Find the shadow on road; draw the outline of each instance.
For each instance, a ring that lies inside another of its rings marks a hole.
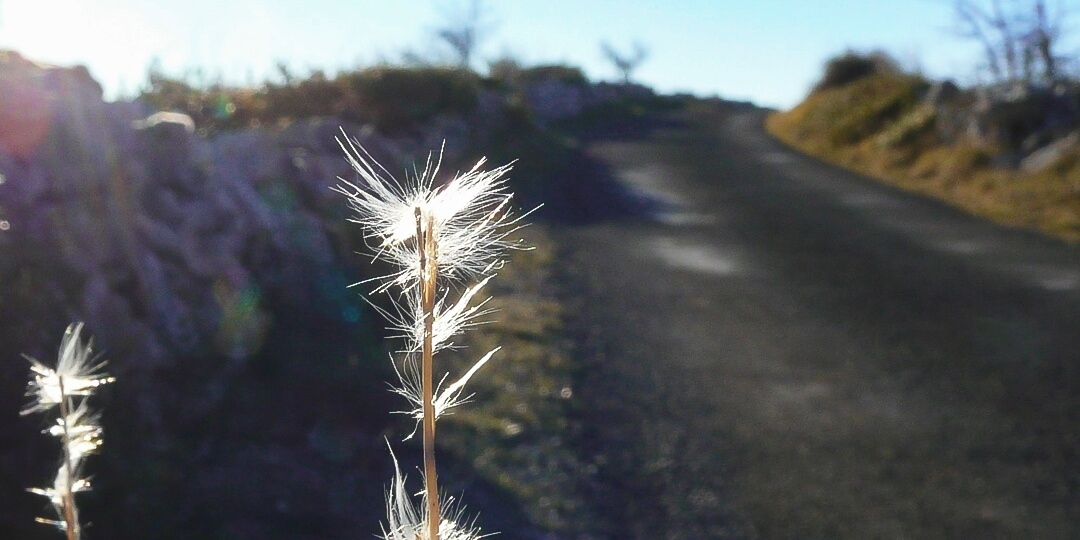
[[[645,188],[652,205],[618,219],[581,220],[562,229],[564,294],[581,371],[577,387],[579,448],[597,471],[591,490],[607,518],[604,533],[613,538],[1071,538],[1080,536],[1080,402],[1078,286],[1071,278],[1080,261],[1076,250],[995,226],[787,151],[761,131],[762,111],[735,105],[699,104],[694,108],[664,112],[669,121],[598,132],[585,146],[607,182]],[[672,204],[688,219],[670,220]]]
[[[670,202],[631,188],[617,178],[608,163],[587,152],[588,146],[604,141],[627,141],[644,139],[658,129],[676,129],[685,126],[685,121],[677,117],[658,113],[680,110],[686,104],[676,101],[656,101],[647,107],[616,106],[613,110],[599,108],[552,127],[560,138],[575,141],[568,150],[561,173],[545,179],[540,198],[545,203],[538,216],[557,224],[578,226],[606,221],[653,217],[672,211]]]

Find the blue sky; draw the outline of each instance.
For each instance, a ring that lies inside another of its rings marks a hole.
[[[485,60],[510,55],[526,63],[566,62],[582,67],[593,80],[612,80],[616,74],[600,53],[599,43],[606,40],[619,49],[640,40],[651,52],[635,78],[664,92],[683,91],[753,101],[763,105],[787,107],[797,103],[820,73],[824,59],[849,47],[859,49],[884,48],[909,66],[917,64],[932,76],[972,77],[978,50],[948,32],[953,17],[949,0],[596,0],[490,1],[486,2],[490,30],[479,51],[478,69]],[[167,73],[191,72],[196,68],[235,84],[272,76],[279,60],[301,75],[316,67],[330,72],[399,58],[405,49],[432,55],[440,48],[432,33],[464,0],[421,0],[390,2],[383,0],[191,0],[181,3],[138,0],[0,0],[0,48],[12,48],[35,60],[63,65],[86,64],[110,96],[134,92],[143,85],[148,64],[156,58]]]

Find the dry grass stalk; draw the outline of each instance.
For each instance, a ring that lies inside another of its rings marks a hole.
[[[89,481],[81,475],[86,457],[97,451],[101,444],[102,429],[98,421],[100,416],[89,409],[88,398],[101,386],[116,380],[101,371],[105,362],[95,362],[91,339],[84,344],[80,338],[82,323],[69,325],[61,344],[56,369],[50,368],[34,358],[26,357],[31,363],[31,375],[27,395],[35,399],[22,410],[23,415],[38,412],[47,412],[58,406],[59,416],[55,425],[43,431],[60,439],[63,456],[51,488],[30,488],[30,492],[47,498],[53,507],[58,519],[36,518],[39,522],[52,525],[65,532],[68,540],[79,540],[82,534],[74,494],[91,489]]]
[[[384,312],[406,340],[402,369],[395,368],[402,382],[395,392],[407,398],[412,408],[404,413],[419,421],[423,439],[425,488],[420,512],[413,506],[395,460],[395,478],[387,497],[389,522],[383,536],[389,540],[467,540],[479,537],[479,531],[470,524],[461,522],[461,513],[451,510],[453,500],[440,501],[435,456],[436,419],[470,397],[462,392],[467,381],[498,349],[485,354],[452,385],[434,385],[434,353],[453,344],[450,340],[475,323],[475,318],[488,312],[482,309],[485,299],[470,307],[470,302],[502,264],[505,250],[515,246],[506,237],[520,228],[521,217],[513,217],[509,204],[512,195],[505,190],[507,166],[483,171],[484,160],[439,187],[434,184],[441,160],[430,156],[423,170],[404,184],[398,182],[365,151],[347,137],[341,145],[360,180],[355,183],[343,179],[335,189],[347,196],[355,214],[351,220],[365,226],[366,237],[375,250],[375,257],[388,260],[397,268],[392,274],[376,279],[375,293],[398,289],[396,315]],[[479,279],[478,283],[464,290],[453,303],[448,300],[453,285]]]

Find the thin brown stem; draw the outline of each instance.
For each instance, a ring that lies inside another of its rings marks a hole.
[[[73,491],[74,483],[70,448],[71,442],[68,423],[69,405],[64,386],[62,374],[57,376],[60,393],[59,405],[63,431],[63,438],[62,442],[64,459],[65,483],[63,496],[63,518],[65,522],[65,529],[68,540],[78,540],[80,536],[79,526],[77,517]]]
[[[429,540],[437,540],[440,520],[434,443],[435,437],[435,413],[433,399],[433,343],[434,309],[436,293],[437,270],[436,243],[433,232],[434,219],[429,216],[426,225],[421,209],[417,208],[415,212],[417,227],[417,239],[420,256],[420,282],[422,297],[422,310],[424,314],[424,329],[422,349],[423,437],[425,485],[429,528],[428,533]]]

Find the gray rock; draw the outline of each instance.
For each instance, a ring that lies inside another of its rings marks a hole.
[[[1024,173],[1035,174],[1043,171],[1059,161],[1067,154],[1079,148],[1080,148],[1080,132],[1075,132],[1069,135],[1040,148],[1021,160],[1020,164],[1020,168]]]
[[[928,103],[936,107],[953,103],[959,98],[962,92],[958,86],[951,80],[946,80],[933,83],[927,90],[924,99]]]
[[[971,112],[970,134],[982,143],[1000,146],[1007,151],[1029,151],[1047,141],[1060,138],[1080,125],[1080,111],[1077,106],[1080,101],[1080,94],[1074,95],[1028,84],[1014,83],[982,90]],[[1028,148],[1023,148],[1026,141]]]

